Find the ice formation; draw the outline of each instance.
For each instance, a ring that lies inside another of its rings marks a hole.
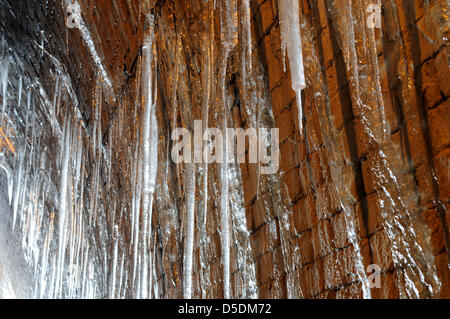
[[[318,46],[316,23],[299,9],[299,0],[278,0],[283,55],[287,52],[292,88],[296,93],[300,134],[305,143],[305,158],[297,158],[288,151],[296,175],[283,172],[265,176],[258,165],[241,165],[235,161],[237,154],[223,154],[234,161],[217,164],[195,163],[176,164],[170,158],[170,130],[177,127],[191,128],[200,117],[203,129],[216,126],[224,132],[230,126],[275,127],[280,116],[273,109],[274,100],[266,80],[268,71],[261,62],[255,39],[253,7],[251,0],[199,1],[190,16],[175,20],[176,10],[159,14],[148,8],[153,1],[144,1],[136,6],[130,1],[122,3],[130,16],[110,20],[112,33],[130,46],[129,51],[113,46],[108,58],[102,53],[111,39],[99,39],[103,31],[85,11],[77,17],[77,24],[68,26],[64,10],[74,3],[81,10],[79,3],[66,0],[59,7],[63,29],[82,45],[68,57],[64,54],[70,39],[50,38],[49,32],[30,32],[21,47],[8,33],[1,43],[0,76],[1,109],[0,138],[0,209],[0,258],[18,267],[0,272],[0,297],[72,298],[196,298],[319,297],[326,289],[319,286],[319,271],[313,261],[306,261],[309,254],[322,254],[320,261],[328,290],[342,294],[351,288],[360,291],[363,298],[372,298],[365,267],[365,250],[369,244],[361,238],[360,205],[353,175],[364,166],[363,178],[372,181],[375,191],[362,191],[380,211],[379,221],[389,245],[380,258],[392,259],[399,296],[413,298],[435,296],[441,283],[420,233],[413,227],[418,200],[407,184],[393,148],[382,79],[378,33],[364,24],[367,18],[363,0],[327,2],[327,13],[333,22],[348,84],[350,123],[356,118],[361,121],[360,131],[373,151],[370,156],[348,155],[342,137],[348,128],[336,128],[326,76]],[[402,42],[398,49],[398,94],[407,112],[414,113],[414,86],[410,83],[416,73],[407,60],[408,49]],[[288,133],[281,146],[296,148],[300,142]],[[336,272],[349,281],[348,287],[331,281]],[[302,107],[302,93],[307,77],[309,102]],[[302,229],[308,218],[320,220],[313,227]],[[118,68],[110,61],[118,56],[126,62]],[[126,21],[129,40],[117,26]],[[433,205],[441,208],[445,204],[437,197],[432,199]],[[336,254],[344,254],[345,265],[339,265]],[[443,22],[434,32],[442,39]],[[401,27],[396,21],[391,27],[400,35]],[[290,194],[291,184],[302,188]],[[84,65],[71,65],[81,57]],[[426,11],[428,22],[436,15]],[[28,50],[38,54],[28,56],[21,53]],[[332,251],[339,241],[345,242],[340,248]],[[113,11],[121,8],[112,0]],[[330,235],[330,228],[334,228],[335,238]]]
[[[298,111],[299,134],[303,136],[303,113],[301,91],[306,87],[304,71],[302,42],[299,13],[300,15],[299,0],[279,0],[278,3],[282,42],[281,47],[284,57],[286,53],[289,59],[289,63],[292,85],[293,90],[296,92],[296,96]]]

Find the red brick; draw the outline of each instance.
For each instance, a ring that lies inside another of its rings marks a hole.
[[[273,210],[273,205],[271,200],[270,193],[261,193],[258,200],[257,199],[254,205],[255,208],[254,213],[254,224],[257,229],[259,227],[263,224],[271,220],[275,217],[275,214]]]
[[[436,57],[435,62],[437,74],[437,76],[439,79],[439,83],[440,89],[444,94],[446,97],[450,96],[450,83],[448,80],[448,61],[447,50],[443,49]]]
[[[302,187],[299,174],[300,172],[300,168],[295,168],[290,171],[286,173],[285,174],[285,179],[288,191],[289,197],[292,201],[294,201],[300,197],[305,193]]]
[[[283,110],[291,105],[295,105],[296,94],[292,87],[291,77],[289,76],[282,77],[280,83],[273,88],[271,92],[271,97],[273,113],[274,117],[277,117]]]
[[[445,251],[445,238],[443,225],[441,220],[437,211],[433,209],[434,210],[427,210],[422,213],[422,217],[425,223],[428,227],[430,232],[430,237],[429,238],[433,255],[437,255]]]
[[[311,178],[310,173],[308,167],[309,164],[305,164],[307,163],[300,165],[300,169],[299,172],[301,184],[305,194],[309,194],[309,193],[313,192],[311,182]]]
[[[310,229],[318,223],[318,219],[316,214],[315,201],[313,196],[309,195],[301,199],[293,206],[294,222],[295,227],[298,233],[301,233],[306,230]]]
[[[345,89],[343,89],[339,92],[335,93],[330,99],[330,106],[332,119],[336,130],[340,131],[344,126],[348,122],[353,119],[353,114],[351,110],[351,99],[348,93],[348,86],[345,86]]]
[[[299,166],[301,162],[304,158],[302,156],[306,150],[304,149],[305,145],[304,143],[295,142],[295,141],[291,139],[287,139],[286,141],[282,143],[280,147],[281,159],[281,168],[286,172],[287,172],[294,168]],[[299,151],[302,150],[302,152]]]
[[[434,153],[438,153],[444,149],[450,147],[450,126],[443,123],[443,121],[448,121],[450,118],[450,100],[446,100],[445,102],[440,105],[436,108],[428,111],[428,124]]]
[[[269,86],[270,90],[276,87],[280,81],[285,75],[283,67],[283,56],[281,48],[280,30],[278,26],[277,28],[272,28],[270,34],[264,38],[264,47],[266,55],[267,66],[269,81]]]
[[[278,235],[278,230],[277,221],[274,219],[262,225],[255,233],[251,235],[251,241],[253,244],[253,252],[254,256],[258,257],[264,255],[273,250],[280,245],[280,239]]]
[[[434,194],[433,178],[431,174],[431,169],[426,161],[416,169],[416,177],[421,207],[425,207],[431,205],[431,203],[435,197]]]
[[[330,220],[320,220],[317,226],[312,229],[312,236],[314,256],[316,260],[317,259],[326,255],[330,253],[334,248],[334,236]]]
[[[286,282],[284,278],[283,279],[275,280],[265,284],[263,284],[259,290],[259,298],[264,299],[281,299],[286,298]]]
[[[313,261],[314,260],[314,256],[312,242],[312,233],[309,229],[308,231],[304,231],[297,239],[298,246],[300,250],[300,264],[303,265],[307,264]]]
[[[450,149],[446,149],[440,153],[435,157],[435,167],[436,175],[439,187],[439,191],[441,200],[445,201],[449,201],[450,195]]]
[[[261,15],[261,21],[262,31],[264,34],[267,33],[274,21],[274,11],[272,7],[272,2],[270,1],[264,1],[259,7],[260,17]]]
[[[315,101],[312,101],[311,104],[312,107],[308,109],[308,108],[305,104],[304,108],[304,112],[303,116],[305,117],[306,121],[306,137],[308,141],[308,145],[311,150],[315,150],[321,147],[324,143],[322,135],[322,130],[320,122],[320,116],[317,112],[317,110],[314,106]],[[295,108],[295,111],[293,111],[295,118],[298,118],[298,108]]]
[[[302,290],[306,291],[307,297],[308,298],[312,296],[317,295],[325,289],[325,283],[323,275],[323,270],[322,270],[324,266],[321,260],[319,260],[311,264],[306,265],[300,269],[300,277],[302,285],[305,288]]]
[[[422,84],[422,91],[423,89],[425,107],[430,108],[435,106],[441,101],[443,97],[442,97],[439,85],[438,78],[436,77],[437,71],[435,68],[434,60],[430,60],[425,63],[420,69]]]
[[[280,142],[284,142],[286,139],[291,138],[293,139],[295,134],[295,129],[293,115],[290,109],[285,109],[284,111],[280,113],[278,117],[275,120],[277,128],[279,128],[279,138]]]
[[[342,248],[349,245],[350,244],[348,236],[347,228],[347,224],[344,211],[333,216],[331,220],[332,220],[332,226],[334,234],[334,244],[336,248]]]
[[[423,163],[427,158],[427,152],[426,143],[422,127],[424,126],[424,119],[420,118],[415,112],[411,111],[409,115],[405,115],[407,131],[408,138],[412,159],[413,167],[417,167]]]
[[[367,209],[367,204],[364,202],[358,202],[354,204],[353,210],[355,218],[354,220],[355,222],[355,227],[357,227],[357,233],[359,236],[359,238],[363,238],[367,237],[367,231],[364,219],[364,213]]]
[[[448,254],[444,252],[435,257],[436,268],[438,275],[439,273],[439,278],[442,284],[439,298],[444,298],[449,299],[450,297],[450,263],[449,259]]]
[[[284,274],[283,258],[280,246],[272,251],[260,257],[257,261],[257,274],[258,282],[262,284],[271,282],[272,281],[281,279]]]
[[[378,193],[374,193],[367,196],[368,218],[368,234],[370,235],[376,232],[381,230],[383,227],[383,220],[381,208],[379,202]]]

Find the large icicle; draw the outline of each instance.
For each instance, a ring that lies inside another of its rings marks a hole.
[[[202,127],[204,131],[208,129],[209,107],[211,90],[211,86],[213,74],[213,63],[212,65],[213,58],[214,42],[213,44],[214,28],[214,16],[213,14],[214,10],[212,2],[205,5],[205,30],[203,48],[203,52],[204,59],[202,67],[202,71],[203,75],[202,79],[204,88],[202,98]],[[205,161],[202,166],[203,174],[203,206],[202,219],[203,226],[206,226],[208,199],[208,163]]]
[[[237,4],[237,0],[229,0],[221,2],[221,39],[222,49],[220,78],[221,110],[221,121],[220,128],[226,137],[226,131],[228,124],[227,118],[229,114],[229,109],[226,91],[226,77],[229,53],[236,46],[238,39],[238,27]],[[229,203],[229,169],[227,149],[227,138],[225,137],[223,143],[223,162],[220,166],[220,174],[221,196],[220,200],[221,222],[222,250],[223,274],[223,283],[224,299],[230,299],[230,226]]]
[[[143,89],[142,93],[143,104],[142,141],[142,167],[143,171],[142,180],[142,200],[143,222],[143,250],[142,254],[143,260],[141,278],[141,286],[142,298],[151,297],[152,287],[151,255],[148,251],[151,246],[152,214],[153,202],[153,196],[155,188],[157,171],[158,149],[158,129],[156,117],[156,91],[155,78],[153,73],[154,53],[154,46],[153,21],[150,21],[150,30],[144,41],[143,52],[143,74],[142,83]]]
[[[64,261],[67,236],[66,232],[67,224],[67,197],[69,178],[69,167],[71,151],[70,144],[70,117],[67,121],[65,128],[65,133],[61,144],[62,152],[62,157],[60,178],[59,203],[58,232],[59,230],[58,257],[58,261],[56,270],[57,272],[56,291],[60,293],[62,292]]]
[[[302,130],[303,114],[302,107],[301,92],[306,86],[305,82],[302,47],[299,13],[299,0],[278,0],[281,28],[281,37],[282,41],[281,48],[284,56],[286,50],[289,60],[290,70],[292,82],[292,87],[296,94],[298,109],[298,118],[300,135],[302,135]]]

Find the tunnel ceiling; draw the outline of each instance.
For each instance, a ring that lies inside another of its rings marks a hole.
[[[449,237],[449,163],[450,145],[449,114],[448,1],[285,0],[135,1],[124,0],[32,1],[0,0],[0,29],[2,33],[0,64],[0,195],[0,297],[63,298],[450,298]],[[177,143],[172,134],[182,127],[193,134],[198,124],[224,132],[227,127],[270,132],[266,144],[245,143],[245,161],[228,163],[177,163],[172,156]],[[268,151],[269,162],[249,162],[254,151],[260,161],[261,151]],[[268,164],[276,170],[264,173]]]

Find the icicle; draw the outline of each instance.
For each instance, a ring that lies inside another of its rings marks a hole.
[[[58,252],[57,275],[56,286],[57,292],[62,293],[62,288],[65,251],[66,239],[67,211],[67,204],[69,176],[69,162],[71,154],[70,141],[70,117],[66,122],[63,142],[61,143],[62,151],[62,157],[60,177],[59,204],[58,229],[59,235]]]
[[[228,203],[229,199],[228,190],[229,190],[228,179],[229,177],[227,164],[221,164],[220,174],[221,186],[220,211],[221,209],[221,224],[222,246],[223,271],[224,289],[224,298],[229,300],[230,296],[230,231],[229,210]]]
[[[196,164],[188,163],[186,171],[186,235],[184,257],[184,299],[191,299],[192,295],[192,276],[193,256],[195,217],[195,201],[196,183],[195,179],[196,175]]]
[[[152,287],[152,270],[148,271],[147,267],[151,267],[152,263],[151,256],[147,251],[151,246],[152,215],[153,197],[156,182],[158,154],[158,129],[156,115],[156,77],[153,73],[154,55],[154,50],[153,17],[150,15],[150,30],[144,41],[143,52],[143,76],[142,82],[143,90],[143,104],[142,141],[142,167],[143,171],[142,182],[143,232],[143,249],[144,257],[142,272],[142,280],[141,284],[142,298],[146,298],[149,292],[151,299]]]
[[[0,168],[4,171],[7,176],[8,192],[8,202],[10,206],[12,201],[13,196],[14,184],[14,172],[13,170],[6,161],[5,155],[4,153],[0,153]]]
[[[203,59],[202,64],[202,126],[204,131],[208,128],[209,122],[209,104],[211,100],[214,87],[212,85],[213,81],[215,44],[214,39],[214,20],[215,4],[211,1],[203,2],[203,14],[204,28],[202,48],[202,55]],[[199,286],[200,294],[203,298],[208,294],[207,289],[208,283],[207,254],[208,256],[207,247],[210,240],[207,230],[209,185],[208,179],[209,173],[208,165],[205,160],[200,170],[202,177],[202,209],[201,216],[197,222],[199,233],[198,237],[199,239]]]
[[[211,92],[212,72],[212,58],[213,52],[214,21],[212,3],[208,2],[206,6],[205,13],[206,18],[205,27],[206,30],[204,35],[203,52],[204,59],[202,72],[203,76],[203,83],[204,89],[202,93],[202,124],[203,130],[208,130],[209,106],[210,96]],[[203,210],[202,215],[203,221],[203,226],[206,226],[207,216],[208,194],[208,165],[205,160],[203,164]]]
[[[278,0],[281,27],[282,51],[284,56],[286,51],[289,59],[291,77],[292,81],[292,87],[296,94],[298,110],[299,132],[302,137],[303,113],[301,95],[301,91],[306,87],[304,73],[303,57],[301,35],[299,17],[299,0]]]
[[[220,78],[221,102],[221,112],[222,119],[221,128],[224,136],[223,143],[223,162],[220,166],[220,176],[221,196],[220,200],[221,222],[222,249],[224,298],[229,299],[231,295],[230,288],[230,227],[229,204],[229,169],[227,147],[228,140],[226,136],[226,131],[228,124],[229,107],[228,106],[225,81],[229,54],[237,43],[238,39],[238,33],[237,4],[235,0],[221,2],[221,42],[223,51],[222,56]]]
[[[119,237],[118,230],[118,226],[116,225],[114,226],[113,235],[114,246],[113,253],[113,264],[111,276],[110,293],[110,298],[115,298],[116,294],[116,283],[118,259],[118,242],[119,240],[118,235]]]
[[[135,292],[137,295],[137,273],[138,255],[139,233],[140,205],[140,200],[141,196],[140,185],[142,171],[141,170],[141,162],[139,156],[139,144],[134,146],[134,153],[130,161],[131,171],[132,194],[131,205],[132,219],[131,243],[130,248],[133,255],[133,262],[132,281],[134,285]],[[135,112],[134,119],[139,119],[138,113],[140,109],[140,93],[142,74],[142,60],[141,58],[139,64],[140,66],[137,71],[136,88],[136,97],[134,102],[135,108]]]
[[[251,23],[251,19],[250,0],[242,0],[242,12],[241,16],[242,30],[243,35],[242,38],[243,43],[242,48],[243,48],[241,66],[242,64],[242,74],[241,74],[244,87],[247,89],[247,81],[248,81],[247,77],[250,72],[252,68],[252,46]],[[247,95],[247,91],[243,93]]]
[[[242,182],[239,177],[241,175],[240,166],[236,159],[236,154],[234,154],[234,163],[230,165],[230,179],[229,188],[231,212],[232,230],[233,238],[236,245],[235,256],[237,262],[237,266],[241,273],[240,278],[241,282],[236,284],[236,288],[237,295],[234,297],[241,298],[257,298],[257,289],[255,266],[251,259],[253,255],[249,239],[250,234],[247,228],[247,220],[245,216],[244,199],[244,192]]]
[[[19,164],[19,168],[15,184],[16,184],[14,193],[13,212],[13,219],[12,228],[14,231],[15,227],[17,218],[17,214],[19,207],[19,202],[23,184],[22,183],[23,170],[24,160],[24,153],[25,152],[20,149],[18,150]]]
[[[4,58],[0,65],[0,76],[2,88],[3,101],[2,106],[2,120],[6,112],[5,111],[7,102],[8,94],[7,90],[8,86],[9,63],[9,61],[7,58]]]

